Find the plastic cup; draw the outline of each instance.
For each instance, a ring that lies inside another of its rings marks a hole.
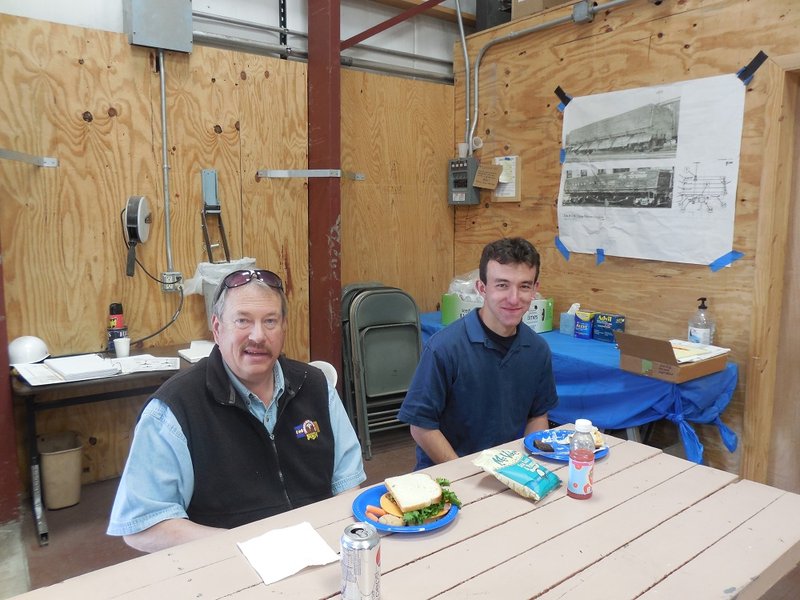
[[[121,337],[113,340],[115,353],[116,357],[128,357],[130,353],[130,337]]]

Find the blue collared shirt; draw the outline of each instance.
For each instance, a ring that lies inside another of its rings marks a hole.
[[[188,518],[187,509],[194,490],[194,477],[191,457],[183,431],[171,410],[160,400],[153,398],[145,408],[136,426],[133,441],[125,468],[122,475],[112,510],[107,535],[129,535],[137,533],[167,519]],[[334,468],[331,493],[337,494],[357,486],[366,479],[359,442],[336,390],[328,386],[328,396],[331,425],[335,443]],[[278,399],[284,390],[285,382],[281,366],[276,362],[273,373],[275,383],[273,396],[268,406],[252,393],[225,367],[232,384],[247,404],[250,412],[263,423],[268,432],[272,433],[277,419]]]

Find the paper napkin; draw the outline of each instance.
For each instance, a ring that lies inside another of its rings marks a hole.
[[[298,572],[307,566],[328,564],[337,561],[339,557],[308,522],[303,522],[297,525],[270,531],[260,536],[238,544],[241,551],[266,584],[272,583]]]

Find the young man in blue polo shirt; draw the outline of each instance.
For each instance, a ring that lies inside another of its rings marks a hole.
[[[484,299],[484,305],[435,334],[426,345],[398,416],[401,421],[409,423],[412,436],[417,444],[417,470],[507,442],[548,427],[547,412],[556,406],[558,399],[552,371],[551,354],[547,343],[527,326],[520,324],[539,286],[540,256],[532,244],[521,238],[503,238],[487,245],[482,252],[476,289]]]

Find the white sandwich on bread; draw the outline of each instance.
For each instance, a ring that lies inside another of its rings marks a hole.
[[[403,513],[419,510],[441,501],[442,495],[442,488],[430,475],[421,473],[412,473],[405,475],[386,478],[384,482],[388,492]]]
[[[456,495],[449,488],[449,481],[441,478],[434,480],[430,475],[422,473],[412,473],[405,475],[386,478],[384,482],[388,491],[380,499],[381,509],[387,513],[379,518],[385,523],[395,525],[414,525],[429,523],[439,519],[448,513],[452,504],[461,505]]]

